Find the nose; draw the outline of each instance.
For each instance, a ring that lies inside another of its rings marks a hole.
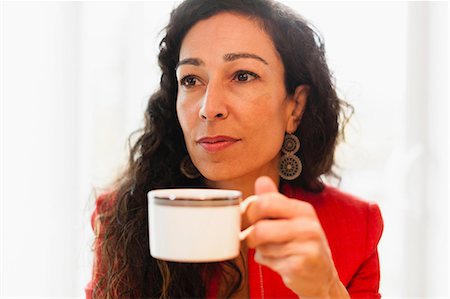
[[[228,115],[228,111],[226,103],[225,94],[224,90],[222,86],[219,82],[215,83],[210,81],[208,85],[207,89],[203,97],[201,105],[199,112],[199,117],[204,120],[212,121],[221,119],[225,119]]]

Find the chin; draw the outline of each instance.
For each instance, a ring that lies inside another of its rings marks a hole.
[[[215,168],[210,168],[205,170],[201,170],[202,175],[208,180],[211,181],[217,182],[222,181],[226,181],[235,179],[241,176],[242,174],[237,173],[235,170],[231,171],[227,169],[217,167]]]
[[[234,176],[233,176],[222,174],[213,173],[209,172],[202,175],[206,178],[204,179],[206,179],[210,181],[217,182],[231,180],[236,177]]]

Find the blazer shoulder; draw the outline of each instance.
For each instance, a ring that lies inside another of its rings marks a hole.
[[[321,195],[326,201],[335,203],[344,207],[348,209],[357,209],[355,210],[361,209],[365,210],[366,209],[373,205],[378,205],[374,201],[370,201],[362,198],[350,193],[344,191],[338,188],[331,186],[326,185]]]
[[[306,191],[298,187],[288,186],[286,189],[286,195],[295,198],[311,203],[316,208],[321,208],[342,210],[351,214],[352,213],[360,211],[366,211],[369,209],[376,209],[379,207],[375,202],[366,200],[354,195],[341,190],[335,187],[325,185],[323,191],[316,193]]]
[[[326,185],[323,191],[316,193],[306,192],[299,188],[291,188],[290,196],[310,203],[314,207],[321,222],[330,233],[339,235],[344,234],[351,238],[361,238],[366,239],[365,247],[368,252],[375,248],[382,234],[384,225],[380,209],[377,203],[373,201],[369,201],[331,186]]]
[[[337,270],[341,279],[346,286],[356,274],[363,266],[367,260],[376,255],[378,243],[381,237],[383,229],[383,222],[380,210],[377,203],[365,200],[361,198],[330,186],[325,186],[324,191],[317,193],[304,192],[302,189],[294,189],[291,194],[286,195],[308,202],[313,206],[320,221],[327,238]]]
[[[108,192],[102,194],[96,198],[95,203],[95,208],[91,215],[91,225],[94,231],[98,234],[100,224],[105,213],[106,213],[112,209],[114,203],[115,197],[115,193],[113,192]]]

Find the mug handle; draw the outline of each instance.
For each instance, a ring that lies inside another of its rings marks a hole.
[[[240,203],[240,207],[241,215],[245,213],[249,205],[253,202],[259,199],[258,198],[256,195],[252,195],[252,196],[247,197],[244,201]],[[254,229],[254,225],[251,225],[244,230],[239,233],[239,237],[240,241],[241,241],[245,240],[248,236]]]

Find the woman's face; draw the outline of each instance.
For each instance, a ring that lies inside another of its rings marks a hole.
[[[292,115],[297,108],[292,96],[287,95],[284,83],[284,66],[270,36],[263,31],[256,22],[243,16],[227,13],[221,13],[195,24],[187,34],[182,42],[176,74],[178,82],[177,113],[183,132],[188,151],[192,161],[206,179],[213,181],[221,181],[239,179],[249,176],[270,175],[276,173],[280,151],[285,132],[295,130],[295,116]]]

